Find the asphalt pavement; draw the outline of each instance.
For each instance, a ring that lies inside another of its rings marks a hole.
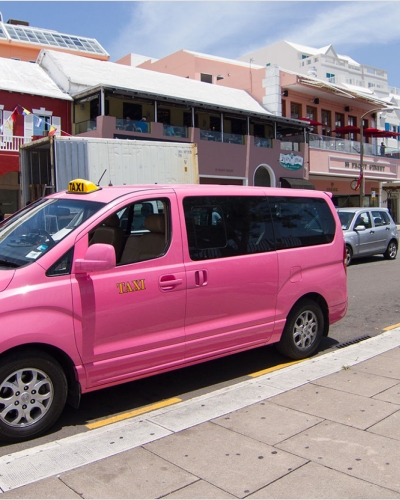
[[[253,374],[252,379],[182,402],[166,401],[164,407],[104,426],[73,436],[0,457],[0,486],[3,498],[271,498],[400,498],[400,325],[372,338],[273,371],[267,370]]]

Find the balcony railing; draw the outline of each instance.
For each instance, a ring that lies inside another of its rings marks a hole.
[[[21,145],[31,141],[31,140],[30,136],[29,138],[18,136],[8,136],[0,135],[0,151],[3,151],[18,152]]]
[[[254,146],[259,147],[267,148],[271,148],[273,147],[272,143],[272,139],[268,138],[258,137],[254,137]]]
[[[350,140],[342,138],[331,137],[314,134],[309,134],[309,147],[319,149],[349,153],[359,155],[360,153],[360,142],[358,141]],[[364,143],[363,152],[364,155],[378,156],[382,156],[380,152],[380,145],[376,144]],[[400,157],[400,149],[386,147],[384,156],[398,158]]]
[[[150,124],[147,122],[143,120],[138,121],[138,120],[123,119],[117,118],[116,121],[116,128],[119,130],[124,130],[134,132],[145,133],[149,133],[150,131]]]
[[[217,131],[204,130],[200,129],[200,139],[204,140],[220,142],[243,145],[245,142],[244,136],[240,134],[224,133]]]
[[[79,122],[75,124],[75,134],[79,134],[94,130],[97,130],[97,127],[96,120],[89,120],[85,121]]]
[[[188,127],[182,126],[178,126],[166,124],[163,124],[163,135],[165,136],[183,138],[187,138],[188,136]]]

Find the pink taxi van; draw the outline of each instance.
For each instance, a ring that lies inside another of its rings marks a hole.
[[[300,359],[316,353],[321,337],[328,335],[329,325],[344,317],[347,307],[346,273],[343,232],[329,195],[323,192],[274,188],[197,185],[99,187],[78,178],[69,184],[69,190],[45,197],[31,204],[0,224],[0,440],[17,441],[40,435],[54,424],[67,401],[77,408],[81,394],[274,342],[281,352],[293,359]]]

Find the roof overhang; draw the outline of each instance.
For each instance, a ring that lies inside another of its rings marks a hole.
[[[297,129],[300,133],[305,129],[310,127],[310,124],[301,120],[277,116],[267,112],[259,112],[252,110],[245,110],[232,107],[222,106],[217,106],[211,103],[186,99],[176,98],[157,93],[145,92],[127,88],[112,86],[97,85],[71,95],[76,102],[82,102],[103,91],[111,93],[117,96],[129,98],[138,98],[149,99],[174,105],[202,108],[206,110],[221,113],[233,113],[236,115],[242,115],[245,117],[249,117],[273,121],[288,128]]]

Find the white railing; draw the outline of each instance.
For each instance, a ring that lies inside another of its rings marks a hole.
[[[0,151],[3,151],[18,152],[21,145],[31,141],[31,138],[29,138],[18,136],[8,136],[0,135]]]
[[[309,147],[312,148],[349,153],[359,155],[360,153],[360,142],[346,139],[314,134],[309,134]],[[364,155],[381,156],[380,148],[379,144],[364,143],[363,151]],[[400,148],[392,148],[386,147],[385,150],[384,156],[396,158],[400,158]]]

